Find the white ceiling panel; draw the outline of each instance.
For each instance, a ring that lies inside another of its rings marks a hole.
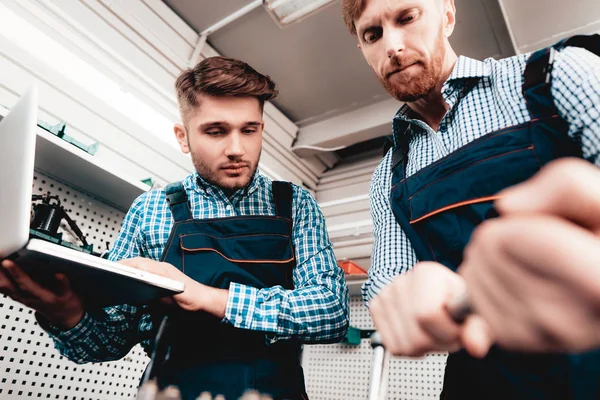
[[[500,0],[504,7],[509,25],[514,37],[515,42],[520,52],[529,52],[550,45],[564,37],[576,34],[588,34],[600,31],[600,0],[574,0],[570,1],[560,0]]]

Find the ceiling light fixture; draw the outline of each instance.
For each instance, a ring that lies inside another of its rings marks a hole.
[[[336,0],[263,0],[263,5],[280,27],[283,28],[295,22],[297,22],[329,5],[333,4]]]
[[[276,22],[281,29],[308,16],[332,4],[338,0],[254,0],[245,6],[205,29],[199,33],[198,40],[188,62],[189,66],[192,67],[196,64],[209,35],[251,12],[262,5]]]

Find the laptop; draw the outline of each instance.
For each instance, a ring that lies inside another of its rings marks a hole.
[[[175,295],[184,291],[184,283],[141,271],[57,244],[30,237],[30,218],[36,135],[38,94],[37,87],[32,87],[0,122],[0,259],[11,259],[37,282],[52,289],[55,273],[64,273],[69,279],[73,288],[82,298],[87,305],[102,307],[121,304],[143,304],[162,297]]]

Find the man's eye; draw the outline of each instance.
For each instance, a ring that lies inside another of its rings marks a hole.
[[[241,131],[245,134],[252,134],[256,132],[256,130],[254,129],[248,129]]]
[[[212,131],[208,131],[204,132],[208,135],[215,136],[222,134],[223,132],[219,130],[210,130]]]
[[[371,28],[364,32],[363,37],[364,42],[367,43],[372,43],[378,40],[381,36],[381,28]]]
[[[415,16],[413,15],[410,15],[403,17],[399,19],[399,23],[404,24],[408,23],[414,20],[415,18]]]

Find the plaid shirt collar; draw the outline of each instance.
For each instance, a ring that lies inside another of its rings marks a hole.
[[[442,96],[451,109],[459,102],[460,98],[464,97],[481,79],[488,79],[491,74],[490,68],[482,61],[463,56],[459,56],[450,76],[446,81],[442,87]],[[423,130],[425,124],[420,120],[418,115],[405,103],[398,111],[393,119],[393,131],[394,145],[397,145],[399,136],[410,134],[410,128],[414,125]]]
[[[192,190],[200,195],[216,197],[223,200],[228,199],[233,205],[250,195],[260,187],[268,184],[267,178],[257,169],[253,177],[248,185],[236,191],[231,196],[227,196],[223,190],[223,189],[207,181],[196,171],[186,177],[183,181],[183,185],[186,190]]]

